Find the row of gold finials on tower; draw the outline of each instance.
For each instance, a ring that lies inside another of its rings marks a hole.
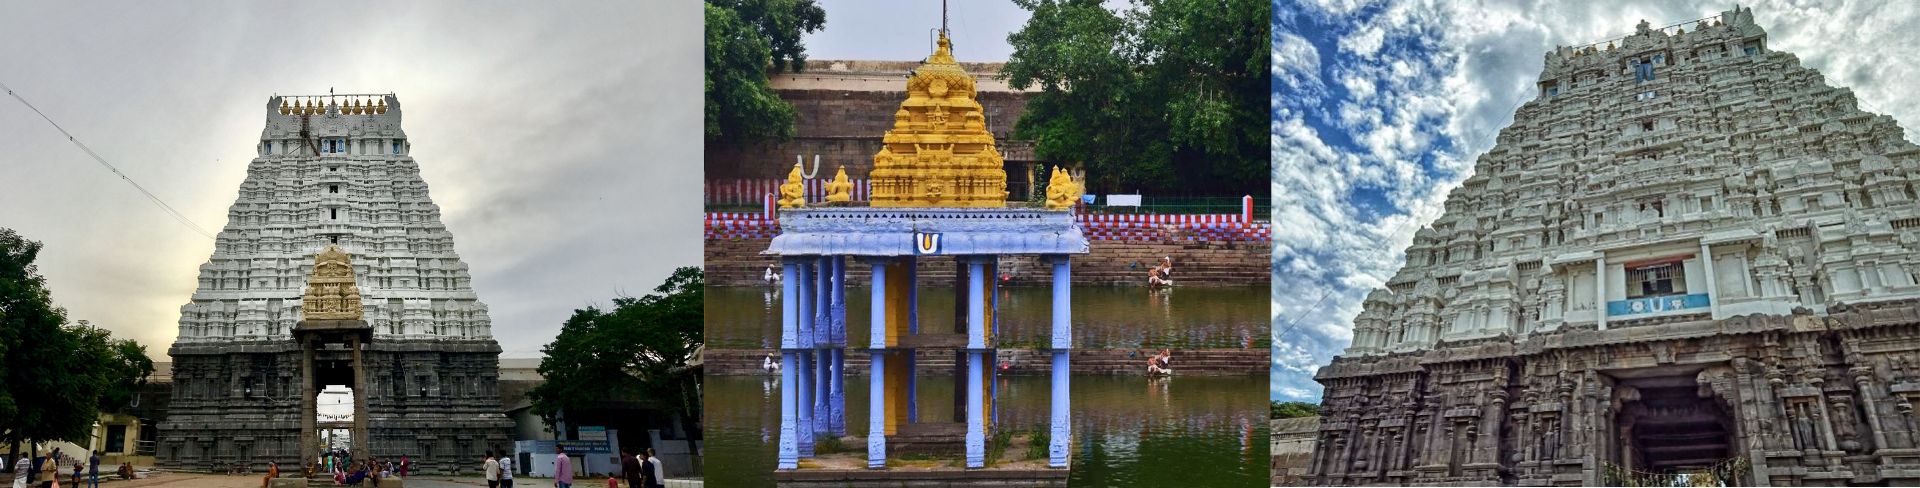
[[[952,58],[950,41],[943,30],[936,49],[907,81],[908,97],[896,112],[894,126],[884,134],[882,147],[874,157],[869,205],[878,208],[997,208],[1006,207],[1006,176],[1004,161],[987,126],[982,105],[976,100],[975,80]],[[1048,184],[1046,207],[1053,210],[1071,207],[1084,189],[1064,168],[1054,167]],[[800,208],[806,205],[802,168],[797,163],[782,186],[777,204],[782,208]],[[828,206],[846,205],[851,202],[852,185],[843,166],[826,186]]]
[[[309,103],[309,99],[315,97],[305,97],[297,102],[290,102],[284,97],[278,109],[281,115],[324,115],[334,103],[324,103],[316,98]],[[362,103],[361,97],[354,97],[347,103],[337,104],[339,113],[349,115],[369,115],[386,114],[387,106],[384,101],[384,97],[378,97],[377,101],[369,101]]]

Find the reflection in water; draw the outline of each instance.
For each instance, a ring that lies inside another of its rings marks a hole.
[[[1072,379],[1075,453],[1068,480],[1072,486],[1267,486],[1269,457],[1265,402],[1267,385],[1265,377],[1186,377],[1158,379],[1075,375]],[[775,466],[779,426],[779,385],[776,377],[709,376],[705,379],[706,475],[710,486],[768,487]],[[1044,429],[1048,413],[1048,379],[1043,376],[1006,376],[999,379],[1000,398],[995,404],[999,428],[1019,430]],[[948,377],[923,377],[919,384],[921,418],[932,420],[952,415],[954,385]],[[852,376],[847,383],[847,422],[851,434],[864,434],[867,416],[867,382]]]
[[[1143,287],[1076,285],[1072,292],[1074,346],[1078,348],[1120,349],[1139,348],[1230,348],[1267,349],[1271,344],[1268,311],[1269,287],[1198,287],[1154,290]],[[710,287],[706,290],[705,313],[709,348],[759,349],[777,347],[780,327],[779,291],[773,287]],[[1048,287],[1003,287],[999,294],[999,342],[1002,347],[1045,347],[1051,330],[1051,293]],[[955,321],[955,298],[953,288],[929,286],[919,289],[920,330],[924,333],[953,332]],[[868,328],[868,290],[849,288],[847,293],[848,335],[852,347],[865,347]]]

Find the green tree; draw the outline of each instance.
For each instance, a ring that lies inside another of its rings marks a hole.
[[[699,267],[681,267],[646,297],[615,297],[613,310],[604,311],[594,307],[578,310],[563,324],[559,337],[543,348],[544,357],[538,370],[546,380],[529,393],[533,411],[552,425],[563,411],[607,406],[607,399],[637,401],[649,407],[677,413],[681,420],[698,425],[700,412],[697,393],[699,374],[684,368],[703,343],[703,275]]]
[[[1274,401],[1271,404],[1271,418],[1279,419],[1320,416],[1320,405],[1312,403],[1293,401],[1286,402]]]
[[[16,455],[21,442],[48,440],[86,441],[102,407],[121,408],[154,367],[138,343],[114,340],[109,332],[85,324],[67,325],[65,311],[55,306],[45,282],[34,263],[43,244],[26,239],[11,229],[0,229],[0,382],[0,439],[13,446]]]
[[[1007,38],[1015,50],[1002,73],[1015,89],[1039,88],[1016,125],[1017,136],[1036,141],[1036,154],[1043,159],[1080,163],[1088,173],[1090,192],[1141,191],[1251,194],[1265,191],[1269,154],[1267,131],[1268,110],[1269,4],[1264,0],[1132,0],[1130,7],[1111,11],[1099,0],[1013,0],[1032,14],[1026,25]]]
[[[705,51],[705,137],[708,142],[723,141],[749,143],[786,140],[793,136],[795,112],[792,106],[778,97],[769,84],[768,71],[802,71],[807,63],[802,35],[822,29],[825,22],[825,11],[812,0],[708,0],[705,5],[706,46]]]

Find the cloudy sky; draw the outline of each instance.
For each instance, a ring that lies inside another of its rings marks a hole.
[[[678,266],[700,264],[700,97],[703,11],[697,2],[456,2],[193,3],[128,5],[0,0],[0,79],[136,181],[209,231],[223,227],[264,124],[267,99],[277,94],[395,93],[406,108],[405,126],[424,177],[495,324],[495,333],[508,357],[534,357],[573,309],[648,292]],[[11,97],[0,96],[0,224],[46,244],[38,266],[71,319],[86,319],[145,344],[160,359],[177,334],[178,309],[187,302],[215,243],[170,218]]]
[[[1559,45],[1584,44],[1631,34],[1642,18],[1658,26],[1715,15],[1733,5],[1723,1],[1567,2],[1540,0],[1422,1],[1276,0],[1273,59],[1273,145],[1275,209],[1275,314],[1274,399],[1317,401],[1321,391],[1311,375],[1351,342],[1350,324],[1367,292],[1380,286],[1400,267],[1415,230],[1438,217],[1445,194],[1471,173],[1474,159],[1491,147],[1495,133],[1510,123],[1515,108],[1533,97],[1544,53]],[[1769,48],[1795,53],[1805,65],[1825,73],[1829,84],[1853,89],[1869,111],[1893,115],[1914,139],[1920,120],[1920,94],[1910,89],[1911,80],[1920,79],[1920,50],[1888,47],[1909,45],[1920,28],[1920,3],[1789,0],[1746,1],[1769,36]]]
[[[825,29],[804,36],[809,59],[830,60],[919,60],[931,52],[930,31],[940,26],[942,1],[936,0],[818,0],[826,15]],[[1006,41],[1007,36],[1020,28],[1031,15],[1008,0],[949,0],[948,5],[948,23],[957,59],[968,62],[1006,61],[1013,49]]]

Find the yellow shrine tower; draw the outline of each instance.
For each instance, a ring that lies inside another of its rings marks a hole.
[[[975,80],[953,59],[949,38],[942,31],[936,51],[913,73],[907,84],[909,95],[895,114],[895,124],[883,137],[884,146],[874,157],[874,169],[870,175],[872,189],[870,207],[929,207],[996,208],[1006,206],[1006,173],[992,134],[987,129],[982,106],[976,101]]]

